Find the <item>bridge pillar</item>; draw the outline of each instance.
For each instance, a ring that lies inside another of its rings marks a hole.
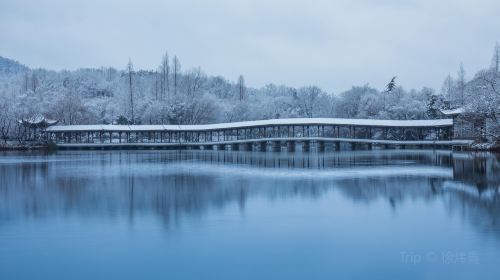
[[[334,142],[334,146],[336,151],[340,151],[340,142]]]
[[[254,151],[259,151],[259,144],[254,142],[252,143],[251,144],[251,150]]]
[[[241,143],[239,148],[241,149],[239,150],[246,151],[252,151],[252,144],[250,143]]]
[[[216,144],[218,145],[214,145],[216,146],[216,150],[220,151],[224,151],[225,149],[225,144]]]
[[[263,142],[258,142],[257,145],[258,151],[265,152],[267,151],[267,142],[265,141],[261,141]]]
[[[349,144],[352,151],[353,149],[353,151],[357,149],[356,143],[355,142],[350,142]]]
[[[305,152],[309,152],[310,150],[310,141],[302,141],[302,151]]]
[[[275,152],[280,152],[281,150],[281,141],[272,141],[271,143],[272,151]]]
[[[317,146],[318,152],[324,152],[325,150],[325,142],[323,141],[317,141]]]
[[[287,151],[290,152],[295,152],[296,145],[295,141],[288,141],[286,142],[287,146]]]

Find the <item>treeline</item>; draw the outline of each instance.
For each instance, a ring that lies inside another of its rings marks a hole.
[[[44,69],[31,69],[9,59],[0,58],[0,130],[3,140],[16,131],[17,120],[39,115],[58,120],[62,124],[196,124],[277,118],[315,117],[367,118],[390,119],[425,119],[441,117],[439,110],[462,107],[469,111],[486,115],[489,120],[488,132],[494,140],[499,138],[500,79],[499,65],[500,57],[500,47],[496,44],[491,66],[480,71],[468,79],[463,67],[459,68],[457,75],[447,77],[439,91],[429,88],[407,90],[397,84],[397,77],[392,78],[385,89],[379,90],[368,85],[356,86],[339,94],[329,93],[316,86],[307,86],[299,88],[270,84],[262,88],[246,87],[244,76],[240,75],[231,80],[218,76],[208,76],[199,68],[183,70],[178,57],[165,54],[156,69],[147,71],[134,69],[132,60],[128,62],[124,70],[118,70],[113,68],[81,69],[74,71],[52,71]]]

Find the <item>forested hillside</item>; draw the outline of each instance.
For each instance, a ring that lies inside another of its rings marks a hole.
[[[280,85],[269,84],[262,88],[247,87],[243,76],[229,78],[208,75],[199,68],[183,70],[179,59],[175,55],[171,60],[166,53],[155,70],[135,70],[132,62],[124,63],[124,69],[105,68],[95,69],[81,69],[73,71],[53,71],[45,69],[32,69],[12,60],[0,56],[0,125],[3,135],[14,133],[17,120],[39,115],[58,120],[62,124],[105,124],[109,123],[160,124],[197,124],[274,118],[321,117],[402,119],[427,119],[440,117],[439,109],[463,107],[467,110],[487,115],[491,121],[489,130],[496,138],[499,134],[500,78],[499,64],[500,48],[496,45],[491,65],[486,65],[485,69],[473,75],[466,75],[464,68],[460,67],[456,74],[445,78],[442,89],[421,88],[408,90],[397,84],[397,78],[388,77],[387,88],[377,89],[369,85],[353,86],[350,90],[340,93],[327,92],[313,85],[296,88]]]

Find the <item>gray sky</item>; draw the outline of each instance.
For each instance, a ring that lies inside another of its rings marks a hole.
[[[408,88],[420,88],[424,86],[439,88],[448,72],[455,76],[461,61],[469,77],[476,71],[489,65],[495,42],[500,40],[500,1],[496,0],[372,0],[242,0],[184,0],[180,1],[158,0],[127,1],[123,0],[106,1],[102,0],[0,0],[0,55],[14,59],[33,67],[44,67],[57,70],[85,67],[111,66],[123,69],[130,56],[136,69],[155,69],[165,51],[178,56],[184,69],[200,66],[207,74],[223,76],[234,81],[240,73],[244,75],[248,85],[258,87],[268,83],[285,84],[293,86],[317,85],[328,91],[337,93],[356,85],[369,84],[381,89],[396,74],[399,83]]]

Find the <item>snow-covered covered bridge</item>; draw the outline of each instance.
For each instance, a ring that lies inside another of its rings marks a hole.
[[[46,129],[47,140],[52,142],[61,148],[118,148],[163,147],[180,148],[266,150],[270,147],[274,150],[286,149],[293,152],[299,143],[303,150],[308,150],[313,146],[318,150],[324,150],[326,145],[331,145],[336,149],[340,149],[342,143],[348,144],[350,148],[355,149],[361,145],[371,149],[373,145],[390,146],[434,146],[445,146],[449,147],[467,145],[471,141],[452,139],[453,131],[453,119],[423,120],[382,120],[360,119],[318,118],[295,118],[293,119],[277,119],[201,125],[66,125],[52,126]]]

